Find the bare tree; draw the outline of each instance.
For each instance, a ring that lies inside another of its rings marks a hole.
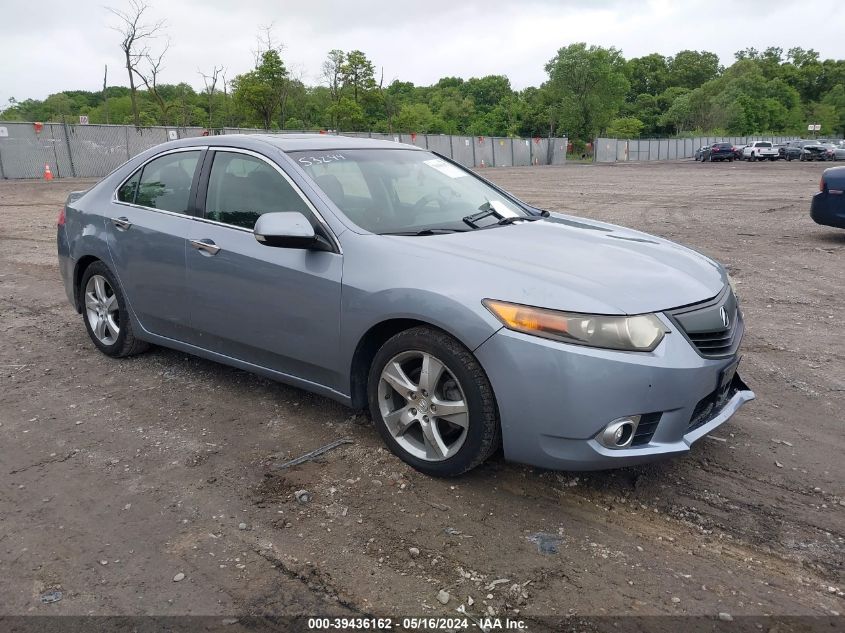
[[[135,75],[141,60],[146,58],[149,54],[148,42],[158,36],[165,24],[164,19],[153,23],[144,22],[144,15],[149,7],[143,0],[129,0],[129,9],[123,10],[107,7],[107,10],[120,20],[119,26],[111,27],[122,36],[120,47],[123,52],[130,85],[130,94],[135,127],[140,126],[140,120],[137,102]]]
[[[208,126],[210,129],[213,125],[213,102],[217,83],[221,73],[225,73],[225,67],[215,65],[210,75],[204,73],[198,69],[198,73],[203,78],[205,90],[204,91],[208,98]],[[225,93],[225,74],[222,75],[224,86],[224,95]]]
[[[230,97],[228,89],[230,84],[227,78],[227,70],[224,69],[221,73],[223,94],[224,98],[224,127],[232,124],[230,117]]]
[[[169,38],[160,53],[157,56],[150,53],[148,47],[145,51],[143,57],[146,63],[143,69],[139,71],[139,63],[134,67],[133,71],[145,86],[150,94],[153,96],[159,108],[161,115],[161,123],[167,125],[167,115],[170,105],[166,103],[159,90],[158,79],[160,74],[163,69],[163,58],[169,49],[170,43]]]

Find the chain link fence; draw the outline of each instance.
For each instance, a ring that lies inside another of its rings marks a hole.
[[[696,137],[665,139],[634,139],[596,138],[594,146],[595,150],[594,157],[595,162],[602,163],[645,161],[689,159],[694,157],[697,150],[702,147],[711,145],[718,142],[727,142],[735,146],[746,145],[756,141],[768,141],[774,144],[787,142],[796,138],[791,136],[754,136],[740,137],[704,136]]]
[[[132,157],[152,147],[170,140],[207,135],[268,133],[262,129],[230,128],[208,130],[198,127],[142,127],[115,125],[84,125],[57,123],[0,122],[0,179],[42,178],[48,168],[54,177],[101,178]],[[479,137],[394,133],[344,132],[343,135],[401,142],[438,152],[468,167],[519,166],[561,164],[565,162],[567,139],[536,138],[532,139]]]

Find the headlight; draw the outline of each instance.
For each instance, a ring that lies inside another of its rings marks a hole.
[[[656,315],[648,314],[633,316],[611,316],[570,313],[488,299],[481,303],[509,329],[559,341],[601,348],[628,351],[653,351],[668,331]]]

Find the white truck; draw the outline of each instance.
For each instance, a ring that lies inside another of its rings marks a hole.
[[[779,152],[777,148],[773,147],[773,143],[766,141],[757,141],[749,144],[742,149],[742,159],[751,161],[768,159],[775,162],[779,157]]]

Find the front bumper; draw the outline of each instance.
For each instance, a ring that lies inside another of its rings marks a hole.
[[[735,361],[736,357],[717,360],[702,358],[680,332],[666,321],[672,331],[653,353],[617,352],[561,343],[501,329],[474,352],[490,378],[499,405],[505,457],[510,460],[546,468],[566,470],[598,470],[639,464],[686,453],[693,443],[731,418],[744,403],[755,398],[754,393],[735,375],[726,398],[701,418],[701,408],[716,391],[724,369]],[[659,414],[659,420],[653,434],[646,443],[626,449],[609,449],[600,444],[594,437],[612,420],[625,416]]]

